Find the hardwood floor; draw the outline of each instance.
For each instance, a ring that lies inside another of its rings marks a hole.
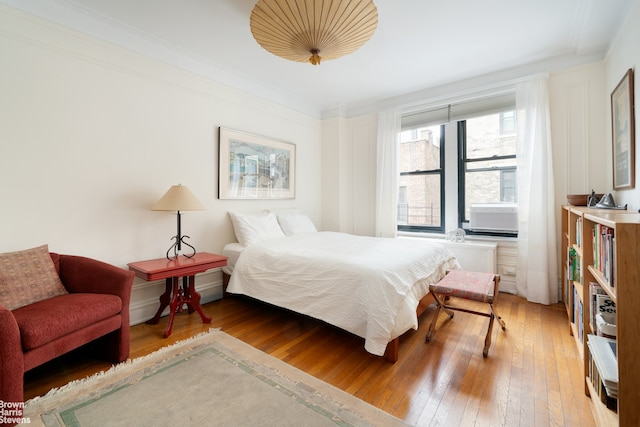
[[[215,327],[314,376],[362,399],[416,426],[442,425],[453,426],[536,426],[557,425],[589,427],[594,425],[588,397],[584,395],[584,383],[577,349],[570,334],[565,311],[561,305],[545,306],[531,303],[509,294],[501,294],[496,306],[507,325],[506,333],[494,325],[493,343],[488,358],[483,359],[482,351],[488,319],[458,312],[451,321],[441,313],[437,332],[430,343],[423,342],[434,310],[432,306],[421,316],[419,330],[406,333],[401,339],[399,360],[394,365],[364,351],[362,339],[318,321],[242,297],[234,297],[206,304],[203,309],[214,319],[210,325],[203,325],[198,314],[178,313],[170,338],[161,337],[167,322],[164,317],[158,325],[136,325],[131,328],[131,358],[143,356],[163,346]],[[85,349],[81,349],[29,372],[25,375],[25,400],[44,393],[50,389],[108,368],[109,364],[97,360]]]

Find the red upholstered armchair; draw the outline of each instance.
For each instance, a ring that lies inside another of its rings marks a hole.
[[[95,340],[102,356],[113,362],[125,361],[129,355],[129,305],[134,273],[90,258],[50,253],[50,256],[63,285],[62,294],[34,302],[11,310],[0,302],[0,401],[20,403],[23,399],[23,373],[73,349]]]

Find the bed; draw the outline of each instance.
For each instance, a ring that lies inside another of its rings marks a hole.
[[[228,266],[224,268],[226,293],[241,294],[324,321],[363,338],[365,350],[393,361],[398,357],[398,337],[410,329],[417,329],[419,312],[429,304],[429,284],[437,282],[447,271],[459,268],[459,264],[451,252],[441,245],[416,239],[398,239],[366,237],[334,232],[318,232],[306,216],[299,214],[278,215],[271,213],[256,214],[230,214],[239,243],[225,245],[224,253],[228,258]]]

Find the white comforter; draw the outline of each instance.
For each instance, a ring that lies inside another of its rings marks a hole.
[[[417,329],[416,309],[420,299],[427,294],[429,284],[437,281],[449,270],[459,268],[458,262],[449,250],[438,244],[419,240],[364,237],[332,232],[317,232],[267,240],[244,249],[237,261],[227,291],[242,294],[319,319],[364,338],[366,350],[376,355],[383,355],[388,342],[411,328]]]

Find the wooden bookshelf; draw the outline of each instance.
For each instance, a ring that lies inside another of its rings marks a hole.
[[[573,335],[579,348],[585,376],[585,393],[591,397],[594,409],[593,413],[600,425],[640,425],[640,235],[640,214],[629,211],[621,211],[569,206],[563,206],[562,211],[562,277],[564,302],[570,321],[570,331]],[[587,344],[587,334],[596,334],[589,320],[591,307],[590,282],[597,282],[616,304],[616,321],[618,382],[617,413],[607,408],[600,400],[589,378],[589,350]],[[598,241],[594,244],[594,231],[600,226],[608,227],[613,232],[611,265],[612,273],[609,280],[597,265],[599,261]],[[571,273],[567,268],[569,259],[568,252],[572,247],[581,258],[580,280],[572,280]],[[583,304],[580,318],[575,317],[575,308],[577,304]]]

